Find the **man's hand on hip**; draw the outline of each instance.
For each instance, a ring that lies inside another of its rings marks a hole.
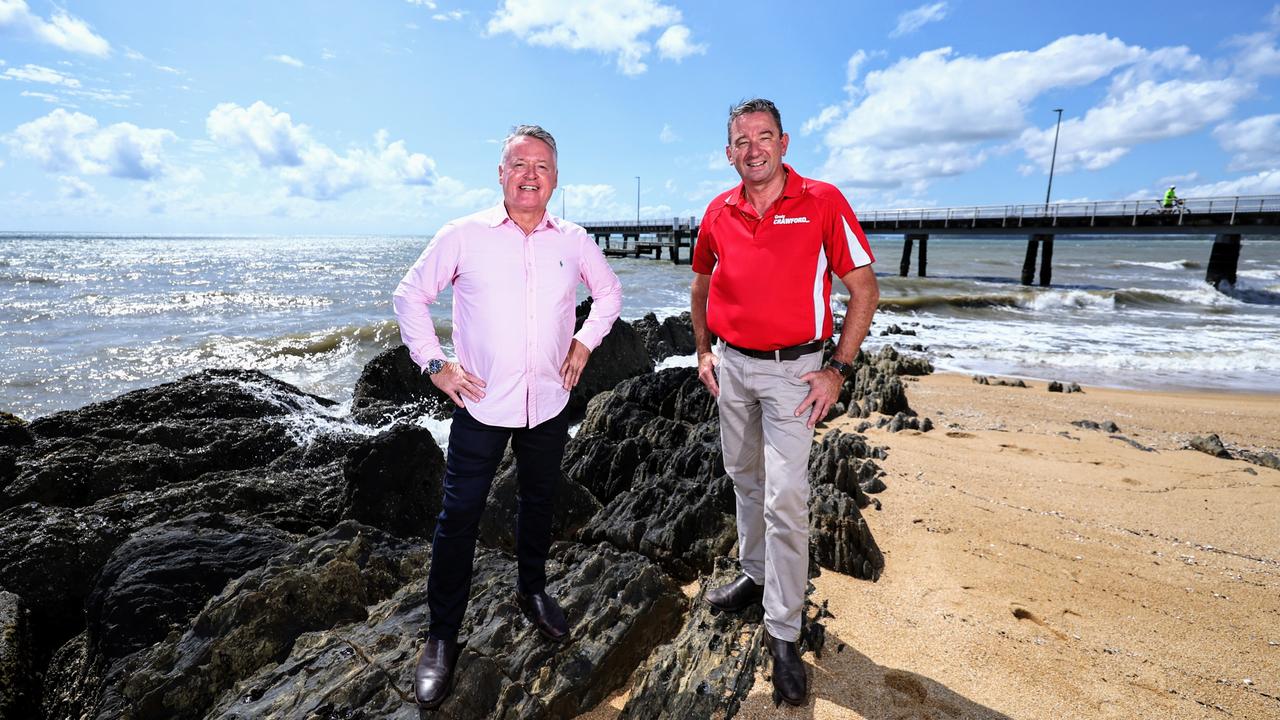
[[[460,407],[465,407],[464,398],[471,401],[477,401],[486,396],[482,389],[487,386],[484,380],[466,371],[457,362],[447,362],[439,372],[429,376],[432,383],[439,389],[447,395]]]
[[[560,376],[562,380],[564,389],[571,390],[577,385],[580,380],[582,372],[589,358],[591,351],[578,340],[573,339],[567,355],[560,368]]]
[[[818,370],[804,374],[799,378],[808,383],[811,389],[802,402],[796,409],[794,415],[799,416],[812,405],[812,411],[806,426],[811,429],[819,422],[825,418],[832,405],[837,401],[843,381],[843,377],[833,369],[825,367]]]
[[[720,393],[715,371],[715,366],[719,364],[719,358],[711,351],[698,352],[698,378],[706,387],[713,397],[718,398]]]

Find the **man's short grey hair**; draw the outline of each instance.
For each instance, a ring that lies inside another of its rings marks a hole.
[[[761,98],[752,98],[741,102],[730,109],[727,127],[728,142],[732,145],[732,123],[736,118],[746,114],[758,112],[767,112],[772,116],[781,135],[782,131],[782,124],[779,110],[772,101]]]
[[[521,125],[513,126],[510,132],[503,142],[502,151],[502,162],[505,163],[509,146],[522,137],[533,137],[546,143],[552,149],[553,157],[558,164],[558,153],[555,139],[547,130],[537,125]]]

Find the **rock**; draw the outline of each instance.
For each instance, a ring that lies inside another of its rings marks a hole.
[[[1280,470],[1280,456],[1269,452],[1239,451],[1238,453],[1241,458],[1251,463],[1276,470]]]
[[[810,562],[856,578],[877,581],[884,568],[884,557],[859,510],[857,503],[851,495],[831,485],[820,484],[812,487],[810,506]]]
[[[1072,382],[1066,386],[1065,391],[1067,393],[1079,393],[1083,392],[1081,386],[1076,383]]]
[[[808,464],[808,471],[811,487],[824,484],[831,485],[853,497],[859,508],[864,508],[871,502],[863,493],[866,486],[883,475],[883,471],[874,463],[873,458],[884,457],[884,449],[868,445],[864,436],[832,430],[811,448]]]
[[[897,335],[906,335],[913,336],[917,335],[916,330],[905,329],[896,324],[892,324],[888,327],[880,332],[880,336]]]
[[[1001,386],[1023,388],[1028,387],[1022,379],[1014,380],[997,379],[985,376],[973,376],[973,382],[984,385]]]
[[[1120,428],[1112,421],[1105,421],[1101,423],[1089,420],[1071,421],[1072,425],[1085,429],[1103,431],[1114,434],[1120,432]]]
[[[264,669],[292,677],[300,669],[288,662],[289,655],[313,646],[314,633],[369,620],[369,607],[382,602],[414,578],[423,583],[428,552],[424,546],[405,544],[375,529],[349,521],[299,543],[266,564],[232,581],[196,615],[183,631],[169,634],[164,640],[130,657],[126,673],[108,676],[89,717],[107,718],[127,715],[135,720],[219,716],[234,706],[238,717],[264,717],[245,701],[262,697],[262,691],[250,683],[238,692],[237,685]],[[294,700],[324,702],[321,696],[300,696]],[[411,637],[419,627],[398,627]],[[412,675],[402,675],[390,681],[401,682]],[[369,669],[384,679],[382,670]]]
[[[677,316],[670,316],[658,322],[655,313],[648,313],[642,318],[631,323],[632,326],[641,337],[652,361],[656,363],[672,356],[681,355],[692,355],[696,350],[690,313],[686,311]]]
[[[1047,387],[1048,392],[1058,393],[1062,393],[1064,390],[1064,386],[1059,382],[1055,380],[1050,382]]]
[[[256,372],[208,371],[165,385],[134,392],[75,411],[59,413],[31,422],[32,444],[16,449],[14,478],[0,490],[0,576],[6,589],[22,596],[30,614],[32,655],[37,666],[43,667],[54,650],[84,629],[83,606],[98,573],[116,547],[145,527],[202,512],[233,514],[289,532],[307,532],[313,527],[328,527],[338,521],[343,488],[341,458],[361,438],[328,413],[330,404]]]
[[[926,417],[921,421],[920,426],[920,430],[923,432],[928,432],[933,429],[934,425],[931,419]]]
[[[654,362],[650,357],[643,338],[633,327],[619,318],[599,346],[592,352],[579,381],[572,391],[568,406],[571,413],[581,414],[592,397],[613,387],[625,379],[653,372]],[[588,298],[576,308],[575,333],[580,329],[588,316],[592,301]]]
[[[975,375],[972,379],[974,383],[984,385],[990,385],[990,380],[988,377]]]
[[[27,613],[20,597],[13,593],[0,590],[0,718],[32,718],[39,716],[34,700],[37,696],[38,679],[33,671]]]
[[[676,718],[683,720],[704,720],[733,717],[754,685],[757,669],[770,667],[771,659],[763,644],[762,609],[758,606],[736,613],[723,613],[713,609],[705,601],[706,591],[732,580],[737,575],[736,563],[721,558],[712,577],[704,578],[678,635],[669,642],[657,648],[641,665],[619,719]],[[825,628],[819,619],[830,614],[806,599],[798,648],[802,656],[810,651],[820,656],[825,638]]]
[[[26,422],[17,416],[0,410],[0,447],[9,446],[19,446],[29,444],[33,439]]]
[[[343,475],[346,486],[343,502],[342,517],[383,529],[401,538],[431,537],[441,508],[442,484],[445,467],[444,455],[429,431],[417,425],[397,424],[388,430],[363,442],[350,450],[343,464]]]
[[[1145,452],[1156,452],[1155,448],[1144,445],[1130,438],[1116,434],[1112,434],[1108,437],[1122,441],[1136,448]]]
[[[450,418],[455,405],[451,399],[434,385],[430,379],[412,359],[407,347],[402,345],[381,353],[364,366],[353,391],[352,415],[357,421],[372,425],[384,425],[399,418],[425,416],[440,419]]]
[[[1221,458],[1232,458],[1231,454],[1225,447],[1218,436],[1215,434],[1195,437],[1190,440],[1188,445],[1192,449]]]
[[[562,646],[545,641],[527,622],[512,601],[516,572],[513,557],[483,549],[477,556],[454,690],[439,711],[441,718],[566,718],[585,712],[625,683],[631,671],[659,644],[675,634],[685,602],[677,586],[641,557],[610,548],[562,544],[555,547],[548,568],[548,592],[558,597],[570,622],[570,640]],[[419,718],[409,688],[427,619],[424,579],[418,575],[385,600],[370,607],[366,619],[341,622],[300,635],[280,659],[244,674],[244,680],[220,693],[203,718],[320,717]],[[225,643],[232,644],[233,629],[227,626]]]
[[[486,507],[480,521],[479,539],[483,544],[512,553],[516,552],[516,533],[518,498],[518,480],[515,465],[511,464],[496,476],[487,499]],[[551,533],[553,541],[574,539],[577,534],[601,509],[601,504],[586,488],[562,475],[555,493]]]
[[[85,604],[86,631],[56,656],[50,666],[44,701],[45,715],[52,717],[91,717],[100,693],[82,692],[86,689],[99,690],[122,683],[129,673],[127,657],[164,639],[171,631],[183,629],[210,598],[222,591],[228,581],[262,565],[271,557],[288,549],[293,541],[287,534],[269,527],[254,526],[241,518],[206,513],[146,528],[122,543],[105,563]]]

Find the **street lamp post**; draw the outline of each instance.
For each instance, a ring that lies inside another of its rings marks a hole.
[[[566,214],[566,201],[567,189],[561,186],[562,202],[562,219],[567,219]]]
[[[639,234],[640,216],[640,176],[635,176],[637,188],[637,203],[636,207],[637,235]]]
[[[1057,113],[1057,125],[1055,131],[1055,137],[1051,160],[1051,165],[1048,182],[1048,187],[1046,193],[1045,207],[1047,212],[1050,199],[1054,169],[1056,162],[1056,151],[1058,143],[1063,108],[1058,108],[1053,111]]]

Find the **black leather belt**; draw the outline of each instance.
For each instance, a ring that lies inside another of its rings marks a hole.
[[[743,348],[726,342],[726,346],[742,354],[752,358],[781,361],[791,361],[811,353],[820,351],[823,346],[823,341],[813,341],[808,343],[774,350],[766,351]]]

